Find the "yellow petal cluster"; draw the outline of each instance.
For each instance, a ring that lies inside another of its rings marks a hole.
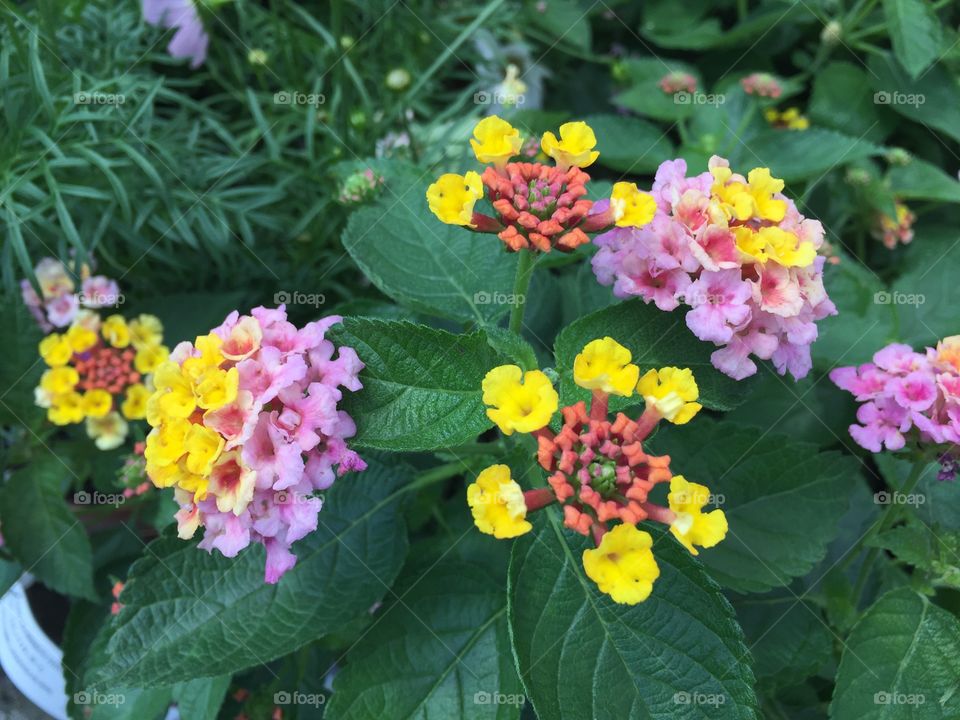
[[[707,548],[714,546],[724,539],[728,529],[728,524],[724,512],[718,509],[706,513],[702,512],[703,507],[709,503],[711,497],[709,487],[689,482],[680,474],[671,479],[668,500],[670,509],[675,513],[676,517],[670,528],[673,535],[694,555],[699,554],[696,546]]]
[[[666,420],[675,424],[685,424],[701,410],[702,405],[698,403],[699,391],[692,371],[688,368],[665,367],[660,369],[651,369],[640,378],[637,389],[649,408],[653,408]]]
[[[538,430],[548,425],[559,405],[559,397],[549,378],[540,370],[531,370],[524,373],[517,365],[504,365],[489,370],[482,383],[482,401],[488,406],[487,416],[507,436],[514,432],[527,433]]]
[[[583,388],[628,397],[632,394],[639,378],[639,367],[631,363],[632,357],[631,351],[609,337],[590,341],[575,358],[573,369],[575,383]]]
[[[500,539],[513,538],[530,531],[533,527],[526,519],[526,506],[522,490],[518,483],[512,479],[509,467],[505,465],[494,465],[484,469],[467,489],[467,498],[475,524],[480,531]]]
[[[584,569],[588,577],[596,583],[599,589],[618,603],[632,605],[642,602],[648,598],[652,591],[654,581],[659,577],[660,572],[652,551],[653,542],[650,534],[629,524],[620,524],[605,534],[597,548],[584,551],[582,558]]]

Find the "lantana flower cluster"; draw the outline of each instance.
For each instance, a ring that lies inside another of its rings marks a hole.
[[[669,456],[649,455],[642,444],[661,420],[684,425],[700,411],[698,388],[691,370],[671,367],[650,370],[642,375],[629,350],[608,336],[588,343],[574,360],[573,375],[576,384],[593,392],[589,409],[584,401],[562,408],[562,425],[558,433],[548,427],[559,406],[559,397],[548,376],[540,370],[523,371],[516,365],[497,366],[486,375],[482,387],[488,416],[504,434],[529,433],[538,439],[537,461],[547,475],[547,486],[524,491],[505,464],[492,465],[481,472],[466,493],[477,529],[498,538],[513,538],[532,530],[527,514],[553,504],[561,506],[565,527],[592,538],[597,547],[583,551],[584,572],[615,602],[634,605],[647,599],[659,574],[651,535],[636,526],[645,519],[667,525],[674,537],[695,556],[699,547],[712,547],[723,539],[727,531],[727,520],[722,510],[703,511],[712,498],[709,489],[672,473]],[[610,396],[632,397],[635,392],[644,398],[645,411],[635,420],[620,412],[610,421],[608,410]],[[649,497],[658,483],[669,483],[668,506],[656,505]]]
[[[92,275],[89,267],[85,265],[80,270],[80,290],[78,294],[76,283],[60,260],[48,257],[40,260],[34,270],[40,289],[40,295],[28,280],[24,279],[20,284],[22,298],[37,323],[46,334],[57,328],[66,328],[72,324],[82,309],[97,309],[115,305],[121,300],[118,283],[102,275]]]
[[[910,443],[921,450],[931,449],[940,457],[942,469],[940,480],[953,480],[957,469],[957,447],[960,443],[960,336],[951,336],[919,353],[906,344],[891,344],[876,352],[871,363],[833,369],[828,377],[839,387],[851,393],[861,404],[857,412],[858,423],[849,427],[850,434],[859,445],[872,452],[902,450]]]
[[[174,487],[180,510],[176,513],[179,537],[189,540],[200,526],[205,527],[200,547],[232,558],[253,541],[266,547],[265,581],[273,584],[297,562],[290,545],[316,529],[323,499],[316,494],[331,487],[337,475],[363,470],[367,465],[345,442],[357,432],[352,418],[338,407],[344,388],[353,392],[362,388],[358,375],[363,366],[352,347],[336,347],[324,334],[342,318],[333,315],[299,329],[289,322],[283,305],[277,309],[257,308],[242,317],[235,311],[208,334],[178,345],[154,376],[156,391],[148,400],[147,419],[153,429],[147,438],[145,451],[147,474],[157,487]]]
[[[713,366],[737,380],[755,374],[758,368],[750,356],[771,360],[780,374],[789,372],[799,380],[811,370],[810,346],[818,336],[816,321],[837,313],[823,286],[822,271],[825,258],[817,252],[823,243],[823,228],[819,221],[802,217],[793,202],[782,194],[784,183],[765,168],[754,168],[746,177],[733,173],[725,159],[713,156],[708,171],[688,178],[686,163],[681,159],[664,162],[658,169],[652,191],[658,209],[651,223],[643,228],[616,228],[594,239],[600,249],[592,259],[594,272],[600,283],[611,286],[618,297],[638,296],[667,312],[683,304],[690,308],[685,315],[687,326],[700,339],[720,346],[711,356]]]
[[[619,182],[614,185],[611,198],[601,213],[592,212],[594,203],[586,197],[590,176],[581,169],[594,163],[599,155],[593,130],[585,122],[567,122],[559,128],[559,138],[552,132],[545,132],[540,141],[542,152],[554,160],[554,166],[536,162],[510,162],[513,157],[522,154],[524,146],[519,130],[495,114],[480,121],[475,127],[471,144],[477,161],[488,164],[481,174],[470,170],[464,175],[448,173],[429,186],[426,195],[430,210],[444,223],[464,226],[478,232],[496,234],[509,251],[531,250],[545,253],[554,250],[569,252],[590,241],[589,234],[611,227],[639,227],[650,221],[655,211],[655,203],[649,194],[641,192],[634,183]],[[494,215],[477,212],[474,205],[486,195]]]
[[[35,390],[35,404],[46,409],[49,421],[61,426],[85,422],[87,433],[99,449],[108,450],[118,447],[125,441],[129,430],[128,420],[139,420],[146,417],[152,374],[168,356],[169,350],[163,343],[163,326],[156,316],[143,314],[129,322],[120,315],[111,315],[103,320],[91,310],[80,310],[65,333],[50,333],[39,343],[39,354],[48,367]]]
[[[891,250],[901,244],[906,245],[913,241],[914,234],[913,225],[916,219],[915,215],[908,206],[897,200],[894,205],[896,216],[892,217],[881,213],[877,215],[872,232],[873,237],[881,241],[886,248]]]

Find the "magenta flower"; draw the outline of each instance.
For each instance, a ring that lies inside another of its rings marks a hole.
[[[685,292],[686,301],[694,309],[687,313],[686,320],[688,327],[702,340],[725,343],[730,341],[734,333],[748,322],[752,312],[746,303],[752,298],[752,290],[750,284],[742,280],[738,270],[703,271],[698,280],[692,283]]]

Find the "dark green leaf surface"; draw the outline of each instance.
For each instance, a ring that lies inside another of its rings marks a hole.
[[[847,507],[848,499],[860,468],[856,459],[836,452],[823,452],[815,445],[796,441],[787,436],[761,433],[754,429],[696,418],[688,425],[663,429],[654,440],[655,451],[671,455],[671,470],[693,482],[708,486],[727,516],[729,531],[723,542],[700,553],[704,563],[717,582],[741,592],[760,592],[789,583],[791,579],[808,573],[824,556],[828,544],[837,531],[837,522]],[[784,513],[789,513],[789,522],[784,521]]]
[[[904,588],[885,594],[867,612],[852,630],[846,642],[838,671],[830,715],[835,720],[891,720],[901,718],[916,720],[956,718],[960,712],[960,694],[956,691],[960,670],[960,620],[910,589]]]
[[[470,441],[491,426],[482,403],[481,381],[490,369],[507,361],[490,346],[484,331],[459,335],[410,323],[366,318],[347,318],[330,332],[338,343],[352,346],[366,365],[360,376],[364,389],[356,393],[345,393],[343,405],[358,424],[356,445],[396,451],[438,449]]]
[[[942,34],[939,20],[927,4],[921,0],[884,0],[883,7],[891,40],[896,57],[912,77],[916,77],[932,63],[938,59]]]
[[[410,477],[404,466],[370,461],[369,470],[341,478],[326,496],[317,531],[293,546],[299,562],[276,586],[263,583],[264,554],[260,546],[251,547],[233,559],[207,553],[174,537],[152,542],[143,559],[132,565],[122,597],[124,609],[108,629],[105,664],[93,669],[91,681],[109,683],[114,677],[131,686],[151,687],[221,675],[268,662],[330,632],[369,609],[385,593],[402,564],[406,550],[405,532],[398,508],[400,494]]]
[[[328,708],[331,717],[353,720],[382,717],[394,720],[429,720],[436,717],[446,720],[516,720],[522,705],[522,688],[513,665],[507,628],[504,580],[494,577],[486,567],[473,562],[458,562],[447,560],[430,569],[428,573],[400,583],[396,591],[401,599],[389,604],[375,625],[349,653],[343,670],[336,678],[332,700]]]
[[[90,542],[80,521],[71,513],[63,496],[65,481],[71,477],[71,469],[53,454],[40,449],[29,465],[13,473],[0,495],[0,515],[5,543],[19,560],[25,572],[33,574],[49,587],[64,594],[88,598],[95,597],[92,576],[92,558]]]
[[[580,718],[595,720],[663,720],[679,718],[707,718],[752,719],[758,717],[748,650],[729,603],[696,560],[679,545],[654,528],[654,552],[661,571],[649,599],[635,606],[618,605],[605,595],[583,574],[581,554],[593,544],[563,527],[550,510],[550,517],[539,517],[534,531],[514,541],[509,584],[509,615],[515,655],[524,685],[540,720]]]

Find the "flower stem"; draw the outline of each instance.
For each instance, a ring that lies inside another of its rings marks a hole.
[[[519,257],[513,292],[514,304],[510,314],[509,330],[517,334],[521,334],[526,303],[526,297],[534,267],[532,252],[523,248],[519,253]]]
[[[897,504],[892,502],[885,509],[878,520],[873,526],[855,545],[851,552],[851,558],[870,540],[889,528],[896,518],[898,508]],[[870,576],[870,572],[874,563],[880,552],[880,547],[871,547],[863,561],[859,571],[852,595],[854,603],[858,603],[859,599]],[[908,477],[901,490],[896,491],[905,495],[910,493],[917,485],[928,462],[927,458],[923,457],[915,461]]]

